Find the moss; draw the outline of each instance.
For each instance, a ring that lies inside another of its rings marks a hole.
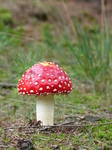
[[[83,11],[84,18],[85,17],[86,17],[88,21],[96,22],[96,20],[89,12],[85,11]]]
[[[0,11],[0,21],[7,25],[12,25],[13,23],[13,17],[11,12],[7,9],[1,8]]]
[[[95,25],[93,26],[89,25],[85,25],[84,27],[86,31],[90,32],[88,33],[94,33],[92,34],[96,33],[96,26]]]

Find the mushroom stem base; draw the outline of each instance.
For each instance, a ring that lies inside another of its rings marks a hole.
[[[36,106],[36,117],[38,122],[40,120],[43,124],[44,125],[53,125],[54,110],[54,96],[53,95],[41,96],[43,95],[37,97]]]

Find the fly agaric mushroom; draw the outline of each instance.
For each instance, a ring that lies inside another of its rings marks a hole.
[[[36,95],[37,98],[36,103],[36,115],[37,121],[41,120],[44,126],[45,125],[53,125],[54,107],[54,94],[69,94],[72,90],[72,84],[70,79],[66,73],[66,72],[62,70],[59,66],[51,62],[38,62],[40,63],[36,64],[30,68],[24,73],[22,77],[19,81],[18,86],[18,94],[27,95]]]

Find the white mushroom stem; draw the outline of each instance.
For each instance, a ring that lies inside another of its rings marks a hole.
[[[52,95],[43,96],[41,95],[42,96],[37,96],[36,107],[36,117],[38,122],[40,120],[43,124],[44,125],[53,125],[54,110],[54,96]]]

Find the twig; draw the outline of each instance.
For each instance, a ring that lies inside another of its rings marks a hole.
[[[9,147],[5,145],[1,145],[0,143],[0,148],[7,148]]]
[[[74,35],[75,37],[76,35],[73,23],[70,17],[69,12],[66,5],[65,4],[64,0],[61,0],[63,6],[66,14],[66,18],[67,17],[73,31]]]
[[[0,34],[2,34],[13,37],[21,39],[25,39],[26,40],[38,42],[41,41],[41,40],[29,37],[26,37],[14,34],[10,33],[0,32]]]
[[[13,88],[17,87],[17,84],[7,83],[2,83],[1,81],[0,86],[0,87],[5,88],[12,88],[15,87]]]
[[[69,122],[60,124],[57,125],[63,126],[68,125],[76,122],[74,121]]]
[[[68,125],[64,124],[66,125],[60,125],[62,124],[58,125],[46,126],[26,126],[16,127],[18,126],[8,128],[4,128],[4,130],[15,129],[29,128],[46,128],[44,129],[49,128],[62,127],[84,127],[95,126],[108,125],[112,124],[112,122],[108,122],[106,123],[95,124],[81,125],[76,124],[72,125]],[[69,124],[69,123],[68,122],[68,124]]]

